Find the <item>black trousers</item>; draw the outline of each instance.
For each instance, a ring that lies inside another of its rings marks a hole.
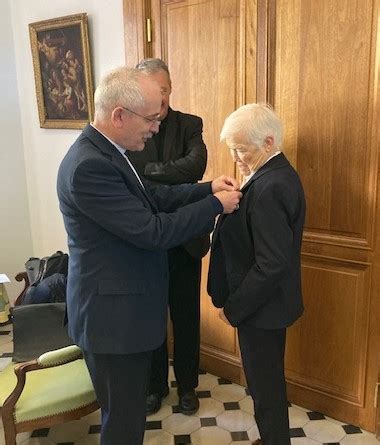
[[[200,339],[200,294],[201,260],[193,258],[182,246],[170,250],[168,254],[169,262],[169,303],[170,315],[173,327],[174,347],[173,364],[179,394],[192,390],[198,386]],[[149,389],[149,394],[156,393],[162,395],[168,387],[168,361],[167,340],[161,347],[153,352]]]
[[[254,402],[255,416],[263,445],[290,445],[289,428],[288,408],[284,370],[284,357],[286,337],[286,329],[267,330],[250,326],[249,321],[238,327],[239,341],[243,365],[249,389]]]
[[[151,358],[151,351],[139,353],[126,355],[104,354],[95,354],[88,352],[84,352],[84,356],[94,387],[101,410],[102,423],[100,445],[143,445],[145,426],[146,394]]]

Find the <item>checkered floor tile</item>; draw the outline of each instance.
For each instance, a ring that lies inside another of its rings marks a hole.
[[[185,416],[178,412],[178,401],[173,371],[171,366],[170,371],[171,387],[169,395],[164,399],[161,411],[147,418],[144,445],[182,445],[187,444],[210,445],[248,445],[259,437],[258,430],[253,415],[253,405],[247,389],[201,370],[199,377],[199,385],[197,391],[200,401],[200,409],[195,416]],[[301,407],[289,404],[290,430],[292,445],[318,445],[322,444],[365,445],[380,445],[374,435],[352,425],[348,425],[325,416],[321,413],[309,411]],[[17,435],[17,444],[32,445],[99,445],[100,427],[100,415],[98,411],[76,421]],[[12,326],[8,325],[0,325],[0,371],[12,360]],[[2,425],[0,422],[0,445],[5,445]]]

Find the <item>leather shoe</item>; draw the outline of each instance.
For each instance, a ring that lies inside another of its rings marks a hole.
[[[198,411],[199,407],[199,400],[194,390],[184,393],[179,396],[179,408],[181,413],[185,415],[192,415],[196,413]]]
[[[169,393],[169,389],[167,388],[164,393],[164,394],[161,395],[157,393],[149,394],[146,399],[146,416],[148,416],[153,414],[159,411],[161,407],[162,401]]]

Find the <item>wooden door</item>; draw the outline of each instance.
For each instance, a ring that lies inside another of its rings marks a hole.
[[[225,117],[244,102],[245,60],[245,17],[243,3],[236,0],[200,0],[158,1],[152,0],[152,18],[156,26],[156,33],[153,41],[152,52],[155,56],[163,58],[168,64],[171,74],[173,89],[171,100],[172,106],[176,109],[201,116],[204,123],[204,138],[208,151],[208,162],[204,180],[210,180],[222,174],[235,176],[235,167],[225,146],[219,142],[219,136]],[[206,291],[208,256],[203,262],[201,310],[201,366],[220,375],[240,381],[241,369],[236,332],[219,320]]]
[[[236,174],[226,149],[219,141],[219,133],[225,117],[243,103],[266,100],[273,104],[285,123],[284,152],[300,173],[307,197],[307,212],[302,261],[305,314],[289,331],[286,362],[289,399],[293,402],[371,431],[375,429],[374,395],[380,354],[380,241],[378,223],[380,218],[378,158],[379,84],[379,31],[377,27],[380,0],[254,0],[125,0],[126,60],[131,66],[144,56],[162,57],[169,65],[173,83],[172,107],[199,115],[204,119],[204,135],[209,155],[208,168],[204,179],[210,179],[220,174]],[[244,384],[235,331],[219,321],[205,289],[208,258],[203,263],[202,302],[201,363],[208,371]],[[151,42],[145,39],[147,16],[151,19]]]
[[[263,0],[256,2],[241,0],[124,0],[124,9],[126,56],[127,64],[133,66],[143,57],[160,57],[168,63],[173,85],[171,104],[172,108],[202,116],[204,123],[204,138],[208,151],[208,162],[204,180],[210,180],[222,174],[235,176],[236,172],[226,146],[219,143],[219,134],[226,116],[244,103],[267,99],[269,79],[267,62],[271,46],[269,32],[269,1]],[[206,288],[209,257],[204,258],[202,270],[201,327],[201,366],[217,375],[244,384],[245,380],[241,364],[236,331],[219,320],[216,309],[212,306]]]
[[[219,142],[219,136],[225,117],[242,104],[256,97],[256,46],[248,45],[246,37],[256,32],[256,7],[255,3],[236,0],[153,0],[149,2],[128,2],[125,19],[127,34],[133,33],[138,37],[134,43],[126,39],[126,53],[127,63],[134,65],[138,58],[149,56],[159,57],[166,61],[170,70],[173,87],[171,102],[172,108],[202,116],[204,124],[204,138],[208,151],[208,162],[204,180],[210,180],[222,174],[235,175],[235,168],[225,145]],[[240,360],[236,332],[219,320],[206,291],[208,256],[203,260],[201,311],[201,366],[218,375],[240,382],[244,381]],[[147,26],[145,21],[141,19],[142,27],[137,27],[139,13],[150,15],[152,30],[151,42],[144,42],[143,33]]]

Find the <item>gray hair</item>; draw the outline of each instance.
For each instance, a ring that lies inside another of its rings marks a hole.
[[[228,116],[225,121],[220,136],[221,141],[232,138],[237,135],[243,138],[247,144],[252,144],[260,148],[264,145],[265,139],[269,136],[273,137],[275,147],[280,149],[282,145],[282,122],[272,109],[270,105],[261,103],[253,103],[242,106]]]
[[[156,58],[147,58],[142,60],[136,65],[136,69],[140,71],[142,71],[148,74],[154,74],[161,70],[166,72],[168,75],[170,81],[170,73],[167,65],[162,59]]]
[[[111,71],[103,77],[94,94],[95,114],[98,118],[103,118],[113,111],[112,110],[118,106],[122,106],[134,109],[145,105],[145,101],[138,80],[140,73],[139,71],[133,68],[129,68],[122,66]]]

